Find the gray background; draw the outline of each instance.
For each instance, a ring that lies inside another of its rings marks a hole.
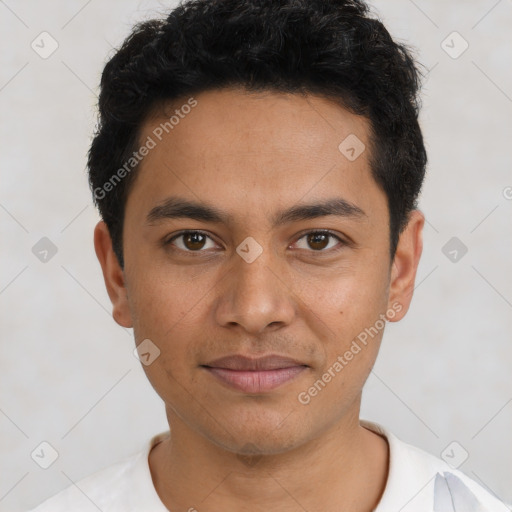
[[[0,143],[2,248],[0,266],[0,309],[2,332],[0,411],[1,448],[0,511],[16,512],[30,507],[86,475],[140,449],[150,436],[167,429],[163,405],[152,389],[133,353],[132,331],[121,328],[111,319],[111,308],[93,248],[92,233],[98,217],[92,205],[85,174],[85,157],[94,127],[97,86],[106,56],[125,38],[134,22],[166,12],[175,2],[137,1],[5,1],[0,1],[0,106],[1,110]],[[458,462],[469,456],[460,469],[505,500],[512,503],[512,389],[510,376],[512,316],[512,175],[511,171],[512,109],[512,1],[506,0],[450,1],[390,0],[373,3],[393,36],[416,47],[419,60],[430,70],[423,91],[422,125],[430,160],[420,207],[426,215],[424,253],[418,270],[417,287],[410,311],[402,322],[388,325],[378,362],[365,387],[362,417],[380,422],[402,439],[440,456],[445,452]],[[46,471],[33,461],[30,454],[45,440],[60,454]],[[31,48],[32,41],[40,45],[43,30],[59,43],[57,50],[45,60]],[[45,236],[58,248],[41,262],[31,249]],[[459,239],[454,247],[443,248],[452,237]]]

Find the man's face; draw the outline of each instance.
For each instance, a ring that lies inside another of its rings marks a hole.
[[[137,345],[148,338],[161,353],[145,370],[149,380],[166,405],[168,413],[217,445],[232,451],[243,451],[245,445],[254,445],[264,453],[276,453],[298,446],[332,429],[342,421],[357,421],[362,387],[374,363],[380,343],[384,316],[392,310],[395,320],[405,314],[408,304],[398,304],[390,293],[389,220],[386,198],[371,176],[369,165],[369,122],[320,97],[266,93],[252,94],[233,89],[207,92],[194,96],[198,104],[167,133],[157,128],[172,115],[151,118],[144,124],[140,138],[141,145],[150,136],[157,144],[142,161],[127,200],[123,234],[125,295],[114,304],[114,318],[125,327],[133,326]],[[211,364],[223,356],[242,355],[252,359],[272,354],[295,360],[288,368],[250,375]],[[221,210],[221,221],[170,215],[170,208],[161,208],[170,197]],[[320,209],[314,215],[277,216],[293,208],[340,199],[353,206],[324,216]],[[354,143],[354,134],[367,148],[354,160],[362,146]],[[179,235],[184,229],[202,233]],[[340,151],[339,146],[348,136],[352,136]],[[328,229],[332,236],[317,232]]]

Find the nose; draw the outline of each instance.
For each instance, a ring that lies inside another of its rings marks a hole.
[[[247,333],[257,335],[269,330],[275,330],[291,324],[296,311],[294,296],[292,288],[288,282],[277,255],[271,254],[272,250],[265,248],[259,257],[249,263],[236,253],[233,256],[232,267],[219,284],[215,313],[218,324],[224,327],[231,327],[238,326]]]

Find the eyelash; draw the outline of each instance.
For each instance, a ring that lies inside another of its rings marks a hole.
[[[342,249],[345,246],[350,244],[330,230],[321,229],[319,230],[311,230],[301,234],[297,240],[298,241],[310,234],[324,234],[336,239],[339,243],[339,245],[333,248],[328,249],[316,250],[311,249],[306,251],[317,254],[327,253],[330,254],[335,253]],[[209,234],[200,230],[184,230],[172,236],[171,238],[164,241],[164,246],[170,246],[173,250],[180,251],[192,254],[199,254],[207,251],[199,250],[195,251],[178,248],[172,246],[172,242],[178,238],[184,235],[197,233],[205,236],[213,240]]]

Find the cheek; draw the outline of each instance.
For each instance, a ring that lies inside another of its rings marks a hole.
[[[303,389],[297,398],[300,403],[311,407],[310,413],[324,414],[326,409],[330,409],[333,415],[343,415],[358,396],[376,360],[385,326],[380,316],[386,312],[386,284],[384,280],[378,286],[374,280],[367,287],[359,278],[332,281],[329,287],[324,290],[323,296],[318,293],[310,295],[310,303],[314,309],[314,316],[318,333],[320,329],[328,333],[328,338],[322,340],[322,348],[324,352],[321,365],[316,368],[309,382],[309,387]]]
[[[372,323],[387,306],[388,274],[387,268],[382,263],[365,261],[361,257],[361,262],[356,262],[352,265],[329,271],[329,273],[322,276],[316,276],[307,280],[307,285],[301,285],[298,295],[303,303],[328,324],[337,328],[334,332],[347,332],[351,333]]]
[[[370,266],[367,259],[360,269],[356,264],[350,268],[343,269],[327,278],[312,280],[302,296],[303,302],[312,311],[311,317],[317,326],[312,327],[317,333],[321,331],[327,335],[322,339],[323,361],[315,373],[315,381],[321,380],[329,389],[323,395],[332,399],[342,395],[351,396],[358,391],[366,379],[376,359],[385,324],[380,315],[387,313],[387,269],[385,265],[376,261]]]
[[[207,291],[200,286],[176,285],[173,280],[164,281],[160,275],[153,279],[147,273],[144,279],[132,284],[130,291],[130,305],[132,312],[134,335],[137,345],[148,338],[154,344],[158,355],[150,365],[142,365],[148,379],[163,400],[174,404],[191,378],[190,371],[191,367],[196,364],[196,356],[193,351],[204,332],[201,328],[205,320],[198,317],[204,309]]]
[[[174,331],[188,329],[197,324],[197,317],[210,293],[214,292],[214,281],[212,275],[191,276],[190,273],[185,276],[178,266],[160,268],[154,266],[141,264],[140,268],[147,268],[148,271],[141,273],[130,280],[129,297],[130,308],[134,319],[134,332],[144,337],[150,337],[163,338],[162,341],[169,337],[179,339],[174,335]]]
[[[183,400],[192,384],[194,373],[191,369],[197,364],[194,349],[201,340],[201,333],[200,326],[204,324],[197,316],[200,309],[200,303],[192,297],[183,293],[170,293],[169,287],[151,288],[151,293],[145,296],[143,301],[139,295],[135,306],[138,312],[134,327],[134,335],[138,344],[142,340],[149,339],[155,344],[158,355],[150,365],[142,365],[149,381],[160,397],[168,404],[176,404]]]

